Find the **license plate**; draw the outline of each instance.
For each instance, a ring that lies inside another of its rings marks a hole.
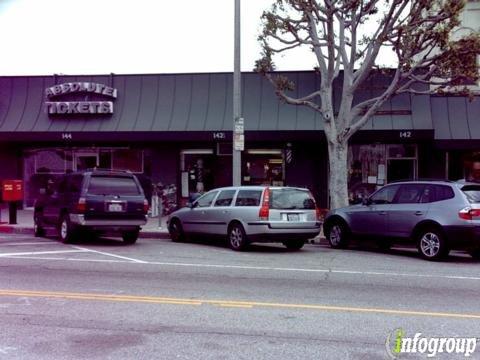
[[[123,207],[122,204],[112,203],[113,204],[108,204],[108,211],[111,212],[121,212],[123,211]]]
[[[288,221],[299,221],[299,215],[297,214],[287,214],[287,217]]]

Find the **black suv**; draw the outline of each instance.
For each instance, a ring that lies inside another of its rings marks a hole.
[[[52,189],[48,189],[36,200],[34,208],[34,226],[35,236],[45,236],[45,227],[57,227],[59,234],[60,240],[65,243],[72,241],[81,230],[88,230],[100,233],[121,233],[124,243],[129,244],[135,243],[139,236],[140,226],[146,224],[146,214],[148,210],[148,204],[141,186],[136,176],[126,171],[98,170],[94,169],[80,172],[73,172],[62,176]]]

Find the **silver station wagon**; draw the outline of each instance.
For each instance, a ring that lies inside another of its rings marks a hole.
[[[302,248],[306,240],[318,235],[321,227],[320,212],[316,206],[314,198],[308,189],[288,187],[250,186],[216,188],[204,194],[186,207],[173,212],[168,218],[168,227],[170,235],[173,241],[183,241],[186,236],[196,234],[226,236],[230,247],[234,250],[242,250],[249,244],[253,242],[282,242],[288,249],[297,250]]]

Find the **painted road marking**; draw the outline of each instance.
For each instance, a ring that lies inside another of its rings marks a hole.
[[[190,305],[198,306],[206,304],[221,307],[244,307],[280,308],[342,312],[363,313],[373,313],[393,315],[416,316],[438,317],[471,319],[480,320],[480,314],[451,313],[407,310],[401,310],[378,308],[368,308],[344,306],[336,306],[308,304],[275,303],[247,301],[223,300],[195,300],[184,298],[176,298],[148,296],[80,293],[19,290],[10,290],[4,289],[0,291],[0,296],[10,296],[49,298],[57,298],[75,300],[107,301],[118,302],[131,302],[161,304]]]
[[[31,252],[11,253],[0,253],[0,257],[12,257],[26,255],[35,255],[56,254],[75,253],[86,252],[83,250],[61,250],[59,251],[49,251]]]
[[[288,268],[276,267],[254,266],[215,264],[187,263],[161,262],[152,261],[152,262],[127,257],[105,252],[98,251],[86,248],[74,246],[77,250],[63,252],[75,252],[94,253],[116,258],[122,260],[107,260],[89,259],[67,258],[63,257],[59,258],[34,256],[27,256],[25,255],[47,254],[51,254],[56,252],[42,252],[20,253],[0,254],[0,257],[7,258],[41,260],[64,261],[103,262],[130,263],[164,266],[181,267],[208,268],[247,270],[264,271],[270,272],[275,271],[283,272],[318,273],[323,274],[327,273],[332,274],[370,276],[402,277],[434,279],[462,280],[475,281],[480,281],[480,277],[472,276],[451,275],[445,274],[441,275],[431,274],[407,273],[369,271],[343,270],[306,268]],[[62,253],[61,251],[56,253]]]
[[[148,262],[140,260],[114,254],[90,249],[77,246],[74,246],[72,247],[83,251],[95,253],[103,255],[117,258],[127,260],[131,262],[138,263],[146,264]]]
[[[0,244],[0,246],[21,246],[36,245],[58,245],[58,243],[52,242],[23,242],[21,243],[10,243]]]

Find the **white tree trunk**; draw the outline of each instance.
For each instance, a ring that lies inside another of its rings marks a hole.
[[[329,163],[329,185],[330,205],[330,209],[334,209],[346,206],[348,205],[348,188],[347,184],[348,174],[347,162],[348,148],[348,141],[341,143],[328,141]]]

